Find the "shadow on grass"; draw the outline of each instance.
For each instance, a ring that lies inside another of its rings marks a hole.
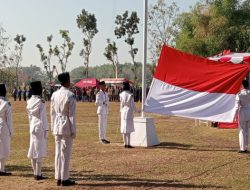
[[[198,151],[220,151],[233,152],[237,152],[237,149],[234,147],[216,147],[208,146],[210,147],[202,146],[195,146],[190,144],[186,144],[170,142],[161,142],[160,144],[149,148],[158,148],[175,149],[181,150]]]
[[[16,174],[16,176],[29,177],[33,177],[33,170],[30,164],[30,166],[26,166],[18,165],[20,166],[14,165],[8,165],[7,167],[6,165],[6,170],[11,172],[15,172]],[[54,168],[48,167],[42,167],[42,172],[51,175],[49,174],[54,175]]]
[[[144,179],[132,178],[127,175],[108,175],[94,174],[96,175],[82,174],[77,173],[72,175],[74,180],[79,181],[77,182],[84,181],[91,181],[94,183],[88,183],[80,184],[77,186],[96,188],[101,187],[108,188],[123,187],[121,186],[136,188],[136,187],[147,188],[161,188],[159,187],[165,188],[169,187],[170,188],[200,188],[212,188],[225,189],[225,187],[223,186],[217,186],[209,184],[210,185],[199,185],[187,183],[183,183],[179,181],[169,180],[160,180]]]

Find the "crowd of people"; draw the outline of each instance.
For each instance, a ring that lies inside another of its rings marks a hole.
[[[76,100],[76,101],[87,102],[94,102],[96,99],[96,94],[98,93],[99,89],[100,88],[94,87],[79,88],[74,86],[69,89],[75,94]],[[30,86],[27,86],[23,87],[14,87],[12,94],[14,101],[26,101],[30,98],[32,94]],[[110,102],[119,102],[119,95],[122,91],[122,85],[120,84],[118,85],[109,85],[106,90],[108,94]],[[58,86],[52,85],[48,85],[42,88],[42,98],[46,101],[50,101],[51,97],[53,93],[54,92],[60,88],[59,84]],[[142,97],[142,91],[141,87],[135,87],[131,86],[131,92],[133,93],[134,101],[137,102],[141,102]],[[147,91],[148,93],[148,88]]]
[[[96,87],[90,87],[82,88],[74,87],[73,86],[72,91],[75,94],[77,102],[78,101],[87,102],[94,102],[96,99],[96,94],[98,93],[99,89]],[[108,93],[109,99],[112,102],[119,102],[119,95],[122,91],[123,88],[121,84],[117,85],[111,85],[107,86],[106,91]],[[141,98],[142,92],[141,94],[142,90],[141,87],[135,87],[131,86],[131,92],[133,93],[134,101],[136,102],[140,101],[141,103],[142,96]]]

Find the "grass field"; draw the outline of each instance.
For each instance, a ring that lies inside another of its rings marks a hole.
[[[49,179],[37,182],[33,180],[33,175],[30,162],[26,156],[29,142],[28,121],[25,106],[26,108],[26,102],[12,102],[13,109],[14,127],[15,132],[11,142],[12,148],[11,155],[8,160],[6,169],[14,174],[10,177],[0,177],[1,184],[0,189],[40,189],[110,189],[220,189],[250,189],[250,154],[238,154],[238,130],[225,130],[204,126],[194,126],[194,120],[167,116],[151,115],[155,120],[156,128],[161,144],[155,147],[128,149],[123,148],[122,137],[119,131],[119,103],[111,103],[111,107],[108,122],[107,137],[111,141],[111,145],[103,145],[98,142],[98,136],[96,108],[93,103],[77,103],[77,137],[74,142],[71,164],[71,177],[77,181],[78,185],[73,187],[57,188],[54,178],[54,138],[50,133],[48,144],[48,157],[44,160],[43,167],[43,175],[49,177]],[[47,105],[47,111],[49,114],[49,102]]]

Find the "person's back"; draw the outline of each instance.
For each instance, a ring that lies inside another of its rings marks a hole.
[[[75,95],[69,90],[70,86],[70,78],[69,73],[63,73],[58,75],[58,79],[62,86],[61,88],[53,93],[51,99],[51,125],[53,133],[55,137],[55,178],[57,181],[57,185],[60,186],[60,185],[65,186],[74,185],[75,181],[69,179],[69,172],[70,158],[72,146],[72,142],[76,135],[76,125],[75,114],[76,104]]]
[[[75,111],[74,101],[75,97],[73,93],[71,91],[64,87],[61,87],[60,89],[53,93],[52,97],[51,98],[51,105],[52,103],[54,113],[51,113],[55,115],[55,119],[53,122],[53,134],[58,135],[63,135],[70,136],[71,134],[71,129],[75,123],[72,111],[71,110]]]

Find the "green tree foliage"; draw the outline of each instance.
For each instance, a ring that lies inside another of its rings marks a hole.
[[[150,69],[153,75],[160,55],[162,45],[165,44],[173,45],[174,37],[176,36],[177,32],[177,26],[175,22],[179,9],[175,2],[174,2],[168,6],[167,5],[166,0],[158,0],[154,5],[150,7],[149,12],[148,26],[149,40],[149,50],[150,60],[152,64],[150,67]]]
[[[22,55],[24,43],[26,41],[26,37],[23,36],[25,35],[20,35],[18,33],[14,39],[15,43],[16,42],[13,54],[13,61],[15,69],[16,79],[16,85],[19,86],[19,72],[18,74],[19,70],[20,64],[22,60]]]
[[[132,70],[134,74],[134,78],[133,80],[135,83],[136,84],[138,83],[138,79],[137,74],[138,64],[135,60],[135,56],[138,52],[138,48],[134,48],[135,41],[135,37],[134,36],[139,33],[138,26],[140,20],[137,15],[137,12],[132,12],[130,16],[129,15],[128,11],[125,11],[122,15],[118,15],[116,16],[116,20],[115,22],[117,26],[116,27],[114,31],[114,32],[118,39],[120,38],[124,38],[124,40],[130,47],[129,54],[131,55],[133,66],[134,67],[130,69]]]
[[[118,68],[119,64],[117,52],[118,49],[115,42],[111,42],[110,39],[107,39],[107,47],[105,49],[104,55],[107,59],[109,61],[112,63],[116,79],[117,77],[118,79]]]
[[[190,13],[183,13],[178,20],[180,30],[177,36],[176,41],[176,47],[184,51],[203,56],[209,56],[217,54],[222,51],[226,49],[230,49],[231,51],[240,52],[250,51],[250,0],[209,0],[211,1],[200,2],[196,4],[193,8]]]
[[[89,72],[88,74],[89,63],[89,59],[92,49],[92,41],[94,37],[98,32],[97,27],[97,21],[94,14],[88,13],[84,8],[81,13],[78,15],[77,16],[76,22],[79,29],[81,29],[83,34],[83,39],[82,44],[83,42],[83,47],[81,51],[80,52],[80,56],[83,57],[84,61],[84,68],[83,70],[86,78],[88,78]]]
[[[72,53],[72,51],[74,47],[74,42],[72,42],[70,37],[69,36],[69,31],[67,30],[60,30],[59,32],[62,38],[63,38],[63,42],[61,46],[59,47],[56,45],[53,51],[54,51],[54,55],[58,58],[59,63],[61,67],[61,71],[64,72],[66,71],[66,67],[68,62],[68,60]]]
[[[47,41],[49,45],[49,48],[47,53],[45,53],[43,47],[39,44],[36,45],[37,49],[38,48],[40,55],[40,59],[44,66],[44,68],[49,79],[50,84],[52,82],[54,67],[55,69],[54,65],[52,68],[51,62],[51,58],[53,54],[53,48],[51,43],[53,38],[53,36],[51,35],[49,36],[47,36]]]

